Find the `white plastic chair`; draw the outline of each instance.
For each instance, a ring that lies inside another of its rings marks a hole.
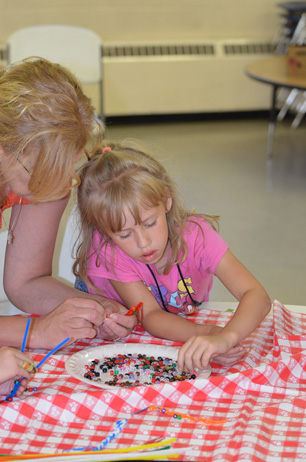
[[[99,87],[99,104],[100,118],[104,119],[103,109],[102,68],[102,42],[99,36],[91,30],[85,28],[65,25],[40,25],[23,28],[16,31],[8,38],[7,45],[7,56],[8,64],[15,62],[30,56],[39,56],[60,64],[66,67],[74,73],[83,84],[97,84]]]

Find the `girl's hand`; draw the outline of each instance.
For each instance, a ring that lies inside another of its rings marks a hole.
[[[15,379],[11,379],[1,384],[0,385],[0,397],[1,395],[5,396],[9,395],[12,391],[14,387],[16,378]],[[21,384],[16,393],[17,398],[18,397],[21,396],[26,389],[29,380],[24,378],[24,379],[21,380]]]
[[[232,348],[226,337],[219,334],[220,335],[204,336],[195,336],[190,338],[181,348],[178,355],[178,365],[179,369],[191,372],[193,372],[195,368],[202,369],[206,369],[208,366],[211,359],[213,358],[222,364],[229,366],[242,359],[245,354],[245,348],[239,345]]]
[[[132,331],[138,322],[136,315],[130,316],[125,316],[128,310],[115,300],[108,299],[102,303],[108,313],[105,319],[103,325],[99,329],[98,333],[98,337],[106,339],[114,340],[128,336]]]
[[[243,347],[242,345],[238,344],[226,353],[224,354],[218,355],[213,357],[213,361],[224,366],[228,366],[228,367],[232,366],[240,361],[247,356],[247,355],[250,351],[250,348]]]
[[[24,377],[21,386],[18,391],[17,396],[22,394],[29,379],[31,379],[34,369],[31,367],[33,363],[32,359],[17,349],[9,347],[0,347],[0,394],[6,395],[10,393],[14,385],[14,381],[20,377]],[[28,369],[32,369],[31,373]]]

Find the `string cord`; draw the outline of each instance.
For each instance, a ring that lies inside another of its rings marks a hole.
[[[203,302],[204,301],[200,302],[196,300],[194,300],[190,292],[187,284],[186,283],[180,268],[179,264],[177,263],[176,265],[182,281],[186,290],[191,301],[194,305],[195,306],[200,306]]]
[[[190,299],[194,306],[200,306],[203,302],[204,301],[199,302],[193,298],[183,276],[181,269],[178,263],[176,265],[180,276],[186,290]],[[153,271],[150,266],[147,263],[146,265],[150,272],[154,280],[160,296],[161,302],[165,311],[169,312],[161,292],[161,290],[156,277]]]
[[[16,226],[19,219],[22,207],[21,200],[22,202],[22,198],[20,198],[19,203],[19,210],[17,216],[12,224],[12,225],[10,228],[7,224],[3,214],[2,207],[1,207],[0,211],[2,219],[6,227],[8,232],[7,236],[7,240],[8,244],[12,244],[14,240],[14,236],[13,232]]]
[[[159,294],[163,307],[165,311],[169,312],[169,311],[166,305],[161,292],[160,287],[158,283],[154,273],[150,266],[147,263],[146,265],[150,272],[154,280],[159,293]]]

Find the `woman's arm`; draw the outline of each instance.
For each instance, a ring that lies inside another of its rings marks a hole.
[[[45,319],[44,324],[58,322],[61,318],[66,324],[69,316],[75,319],[80,318],[76,322],[80,323],[88,307],[88,320],[97,327],[98,335],[105,335],[109,338],[125,337],[135,325],[135,320],[124,316],[126,309],[116,301],[106,299],[103,297],[84,293],[52,277],[52,261],[59,224],[67,203],[68,198],[60,201],[44,203],[24,205],[22,209],[14,231],[15,238],[13,244],[7,245],[4,270],[4,288],[9,298],[14,305],[25,312],[42,315],[51,314]],[[88,302],[92,300],[96,300],[94,309],[100,313],[99,324],[96,324],[96,317],[91,310],[91,306]],[[19,206],[13,206],[11,222],[15,221]],[[102,328],[106,313],[113,313],[112,318],[108,319],[105,328]],[[79,309],[79,302],[75,302],[75,298],[84,300],[82,304],[83,311],[81,316]],[[54,308],[57,312],[53,313]]]
[[[31,323],[26,348],[39,348],[52,349],[69,336],[70,340],[67,344],[70,344],[79,339],[99,337],[112,339],[126,336],[127,327],[122,325],[121,318],[123,318],[123,322],[129,322],[132,329],[136,324],[135,317],[127,317],[123,314],[115,313],[111,314],[112,320],[109,318],[105,319],[105,314],[101,305],[94,300],[82,298],[72,298],[67,300],[49,313],[45,315],[31,318]],[[17,316],[0,316],[0,346],[8,346],[20,348],[22,343],[28,317],[16,315]]]
[[[104,313],[99,310],[99,304],[93,300],[86,300],[82,298],[72,299],[73,303],[68,299],[65,304],[60,305],[58,308],[43,316],[31,318],[31,322],[27,341],[26,348],[40,348],[51,349],[68,337],[70,338],[69,343],[73,343],[75,340],[83,338],[93,338],[97,335],[97,331],[104,320]],[[21,347],[25,331],[27,321],[28,317],[17,315],[10,316],[0,316],[0,346]]]
[[[49,312],[68,298],[80,295],[75,289],[59,281],[52,277],[52,263],[55,245],[59,224],[67,203],[68,198],[60,201],[44,203],[24,205],[21,210],[14,232],[15,238],[13,244],[7,245],[4,270],[4,288],[9,298],[14,305],[23,311],[41,315]],[[19,206],[13,206],[11,222],[14,222]]]

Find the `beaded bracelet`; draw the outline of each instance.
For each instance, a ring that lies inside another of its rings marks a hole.
[[[207,425],[222,425],[226,423],[226,420],[223,420],[217,421],[205,418],[191,416],[191,415],[170,411],[168,408],[154,405],[151,405],[139,411],[134,412],[133,414],[135,414],[143,412],[147,410],[151,412],[160,412],[167,415],[171,416],[176,419],[180,421],[183,417],[193,422],[201,422]]]

